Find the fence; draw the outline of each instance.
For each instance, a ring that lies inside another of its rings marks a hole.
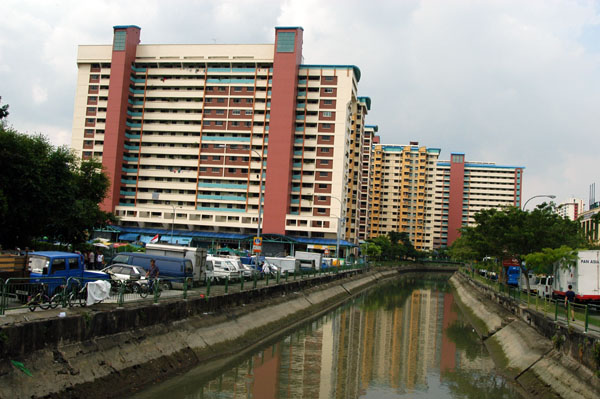
[[[0,272],[5,273],[20,272],[25,269],[25,262],[26,256],[10,255],[2,254],[0,257]]]
[[[555,321],[564,321],[569,327],[572,323],[583,328],[585,332],[591,331],[600,332],[600,310],[598,306],[587,304],[573,303],[569,302],[565,303],[564,298],[541,297],[534,293],[529,293],[517,287],[512,287],[484,277],[473,271],[462,267],[461,272],[468,277],[486,285],[491,289],[503,296],[511,298],[529,309],[534,309],[542,313]]]
[[[350,264],[343,266],[323,269],[302,270],[298,273],[281,273],[260,275],[255,273],[250,279],[239,278],[235,279],[204,280],[199,286],[189,278],[170,278],[162,277],[154,281],[138,280],[121,281],[115,280],[105,280],[111,284],[107,297],[101,302],[118,306],[122,306],[126,303],[144,301],[157,303],[167,299],[186,299],[192,297],[208,297],[216,295],[225,295],[229,293],[259,289],[266,286],[285,284],[294,280],[315,279],[324,276],[342,273],[355,272],[369,266],[365,264]],[[0,279],[0,315],[4,315],[8,311],[18,311],[22,309],[33,311],[38,308],[43,310],[52,309],[59,307],[86,306],[88,295],[87,284],[91,281],[81,278],[11,278],[4,280]]]

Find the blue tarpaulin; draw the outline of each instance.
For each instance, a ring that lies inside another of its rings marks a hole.
[[[124,241],[138,241],[140,234],[134,233],[124,233],[126,234],[122,234],[119,236],[119,240]]]

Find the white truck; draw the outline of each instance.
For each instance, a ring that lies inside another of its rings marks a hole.
[[[280,273],[285,273],[286,271],[291,274],[300,272],[300,260],[293,257],[287,257],[265,257],[265,261],[271,265],[276,266]]]
[[[565,268],[558,264],[554,265],[554,281],[552,289],[552,293],[553,297],[564,297],[569,285],[572,285],[572,289],[575,293],[577,302],[591,302],[600,303],[600,250],[585,250],[578,252],[578,258],[575,266]]]
[[[206,267],[206,263],[207,253],[206,249],[202,248],[191,247],[167,244],[156,244],[150,243],[146,245],[146,254],[160,256],[166,256],[180,258],[190,259],[193,267],[193,282],[197,284],[205,280],[204,275]]]
[[[323,256],[321,253],[315,252],[297,251],[293,254],[295,258],[300,261],[300,267],[303,269],[313,269],[320,270],[322,266],[322,260]]]

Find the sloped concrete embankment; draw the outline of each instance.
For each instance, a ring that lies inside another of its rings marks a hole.
[[[77,397],[96,398],[117,397],[214,359],[220,359],[249,350],[265,340],[276,336],[309,318],[324,312],[382,280],[398,276],[397,270],[357,274],[350,278],[329,282],[317,287],[269,287],[270,293],[259,291],[245,292],[255,299],[239,294],[184,301],[165,302],[152,306],[136,307],[88,313],[2,328],[0,375],[0,397],[28,398],[49,397]],[[32,376],[27,375],[12,365],[9,360],[17,360],[25,365]]]
[[[497,302],[492,300],[483,289],[457,273],[449,280],[456,291],[457,302],[466,313],[478,333],[482,338],[496,363],[506,376],[515,380],[520,387],[532,397],[575,399],[597,399],[600,395],[600,379],[586,366],[556,348],[552,340],[541,334],[530,324],[531,318],[515,310],[515,303],[505,303],[503,307]]]

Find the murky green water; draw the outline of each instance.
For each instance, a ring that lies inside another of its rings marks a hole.
[[[453,295],[448,289],[447,276],[429,276],[424,279],[404,279],[379,287],[288,334],[278,341],[267,345],[253,354],[240,359],[219,372],[209,376],[204,375],[202,366],[139,394],[136,398],[255,398],[259,399],[280,398],[469,398],[521,398],[506,380],[495,372],[493,361],[455,303]]]

